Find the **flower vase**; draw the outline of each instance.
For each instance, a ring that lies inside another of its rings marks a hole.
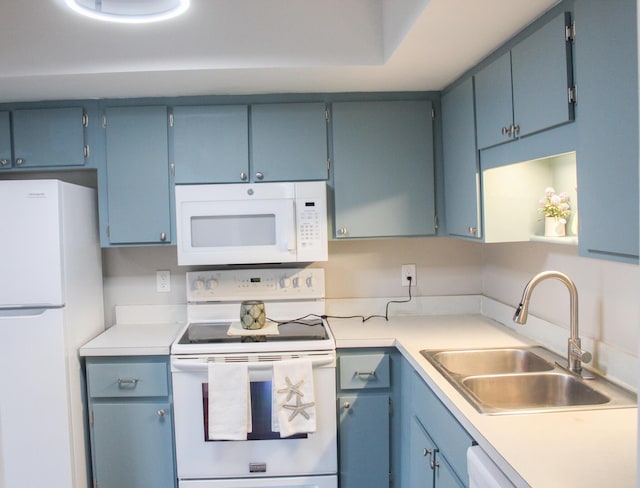
[[[566,222],[563,222],[562,219],[555,217],[545,217],[545,228],[544,237],[564,237],[566,234]]]

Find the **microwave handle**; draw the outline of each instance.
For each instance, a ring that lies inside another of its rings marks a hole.
[[[289,221],[287,227],[287,236],[280,243],[280,250],[283,252],[296,252],[297,228],[297,220],[296,204],[293,200],[290,207],[288,208],[289,212]]]

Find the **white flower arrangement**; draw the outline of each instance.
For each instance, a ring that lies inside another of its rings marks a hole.
[[[565,192],[556,194],[553,187],[547,187],[545,190],[545,195],[539,202],[541,206],[538,210],[543,213],[547,217],[553,217],[565,225],[571,212],[571,208],[569,202],[569,195]]]

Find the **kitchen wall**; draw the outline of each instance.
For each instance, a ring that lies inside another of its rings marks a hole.
[[[414,296],[471,295],[480,294],[512,307],[519,302],[524,285],[534,275],[542,270],[553,269],[567,273],[576,283],[579,293],[580,334],[607,345],[608,350],[619,350],[626,355],[637,356],[640,284],[638,266],[580,257],[575,246],[538,243],[485,244],[447,238],[407,238],[403,239],[357,240],[329,242],[329,262],[313,264],[326,270],[326,289],[328,298],[405,297],[408,289],[401,286],[400,265],[413,263],[417,265],[417,285],[413,292]],[[189,268],[177,267],[175,247],[103,249],[103,256],[106,323],[110,325],[115,322],[114,309],[115,305],[169,305],[185,303],[185,273]],[[567,329],[569,324],[569,295],[563,285],[554,280],[539,285],[533,293],[530,313]],[[171,270],[171,292],[156,293],[155,270]]]

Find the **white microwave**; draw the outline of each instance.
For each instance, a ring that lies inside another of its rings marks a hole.
[[[222,265],[326,261],[328,257],[326,182],[284,182],[279,183],[176,185],[175,190],[178,265]]]

